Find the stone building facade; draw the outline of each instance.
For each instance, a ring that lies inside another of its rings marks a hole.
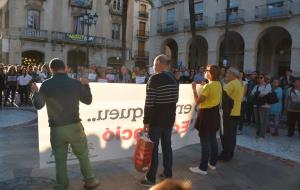
[[[300,0],[230,0],[230,6],[228,44],[226,54],[224,51],[224,41],[226,14],[226,0],[195,0],[195,14],[196,38],[192,39],[189,20],[189,4],[188,0],[153,0],[150,40],[150,55],[149,62],[152,62],[155,56],[160,53],[166,53],[171,57],[174,65],[192,68],[197,68],[202,65],[211,64],[223,64],[225,59],[231,65],[248,72],[256,70],[273,75],[282,75],[286,69],[291,68],[298,76],[300,73]]]
[[[91,65],[104,66],[120,66],[121,64],[122,13],[122,0],[111,0],[110,4],[107,4],[107,0],[9,0],[0,10],[0,14],[2,53],[2,62],[8,64],[41,64],[46,63],[54,57],[60,57],[69,65],[73,67],[80,65],[86,65],[87,61]],[[127,20],[127,27],[126,34],[127,41],[126,48],[126,64],[130,69],[136,64],[142,66],[148,65],[149,56],[145,58],[148,46],[147,42],[149,35],[147,35],[150,27],[150,12],[151,6],[147,0],[135,0],[129,2]],[[81,18],[87,10],[93,13],[97,13],[98,18],[96,24],[89,27],[89,36],[87,33],[87,25],[84,25]],[[143,49],[138,49],[139,39],[145,41]],[[141,22],[143,26],[138,28]]]

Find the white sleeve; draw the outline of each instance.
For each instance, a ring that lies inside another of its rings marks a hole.
[[[270,84],[267,84],[266,87],[261,93],[262,96],[269,94],[271,91],[272,93],[272,88]]]

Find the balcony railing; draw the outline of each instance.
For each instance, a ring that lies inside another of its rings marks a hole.
[[[166,34],[170,34],[178,32],[178,27],[177,23],[173,22],[171,23],[166,23],[158,24],[157,27],[157,33]]]
[[[112,7],[114,6],[110,6],[109,11],[111,15],[122,16],[123,14],[122,9],[117,9]]]
[[[135,51],[134,57],[136,58],[134,59],[148,59],[149,57],[149,52],[148,51],[144,51],[139,50]]]
[[[229,16],[229,24],[232,25],[240,25],[245,23],[245,10],[241,9],[240,9],[236,12],[231,12]],[[218,26],[224,26],[226,23],[226,12],[221,12],[223,13],[217,13],[216,16],[215,24]]]
[[[265,5],[257,6],[255,10],[255,19],[258,21],[266,21],[276,19],[282,19],[291,17],[292,13],[292,6],[293,2],[289,0],[282,0],[284,1],[280,2],[270,5]]]
[[[166,5],[170,4],[177,3],[177,0],[161,0],[161,4]]]
[[[87,45],[87,43],[91,46],[97,46],[111,48],[121,48],[122,46],[121,41],[119,40],[114,40],[101,37],[89,36],[77,34],[60,32],[52,32],[52,42],[59,43],[65,43],[74,44]]]
[[[37,30],[29,28],[22,28],[20,31],[20,38],[23,39],[33,40],[42,41],[47,41],[48,39],[48,31],[44,30]]]
[[[137,37],[140,38],[145,39],[149,38],[149,31],[141,30],[137,30]]]
[[[92,7],[92,5],[93,1],[89,1],[77,0],[69,0],[69,2],[70,6],[84,9],[91,9]]]
[[[142,18],[148,19],[149,17],[149,13],[146,11],[139,11],[139,17]]]
[[[196,20],[195,23],[196,31],[198,31],[202,29],[204,29],[208,27],[208,17],[204,17],[199,20]],[[184,30],[187,31],[191,31],[190,19],[185,19],[184,22]]]

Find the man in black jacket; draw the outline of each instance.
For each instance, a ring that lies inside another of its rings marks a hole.
[[[159,141],[161,138],[161,143],[163,155],[163,161],[164,171],[161,175],[162,178],[172,178],[172,164],[173,160],[172,157],[171,138],[173,126],[175,121],[176,111],[176,103],[178,102],[179,90],[179,86],[173,73],[169,72],[170,66],[170,62],[169,58],[165,55],[160,55],[155,58],[154,63],[154,67],[155,75],[151,76],[147,84],[146,95],[145,107],[144,114],[144,130],[148,132],[150,138],[154,143],[154,148],[152,157],[152,161],[151,165],[150,170],[147,174],[145,179],[141,181],[141,184],[148,187],[154,185],[156,181],[156,175],[158,167],[158,151]]]
[[[50,61],[50,67],[53,77],[43,82],[40,89],[40,91],[34,82],[32,85],[33,94],[32,101],[36,109],[42,109],[46,103],[49,120],[49,125],[51,129],[51,146],[54,154],[56,165],[56,177],[57,185],[56,189],[63,190],[68,189],[69,183],[67,173],[67,154],[69,145],[71,145],[73,153],[76,155],[80,163],[81,172],[84,178],[85,184],[85,189],[91,189],[100,185],[99,181],[95,179],[93,174],[88,156],[88,149],[87,140],[79,115],[79,102],[86,104],[91,104],[92,100],[92,96],[87,79],[81,79],[81,81],[69,78],[66,72],[66,67],[63,61],[59,59],[54,59]]]

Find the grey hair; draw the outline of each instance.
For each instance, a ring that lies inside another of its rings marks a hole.
[[[231,72],[233,74],[238,78],[240,78],[240,71],[234,67],[230,67],[227,71]]]

